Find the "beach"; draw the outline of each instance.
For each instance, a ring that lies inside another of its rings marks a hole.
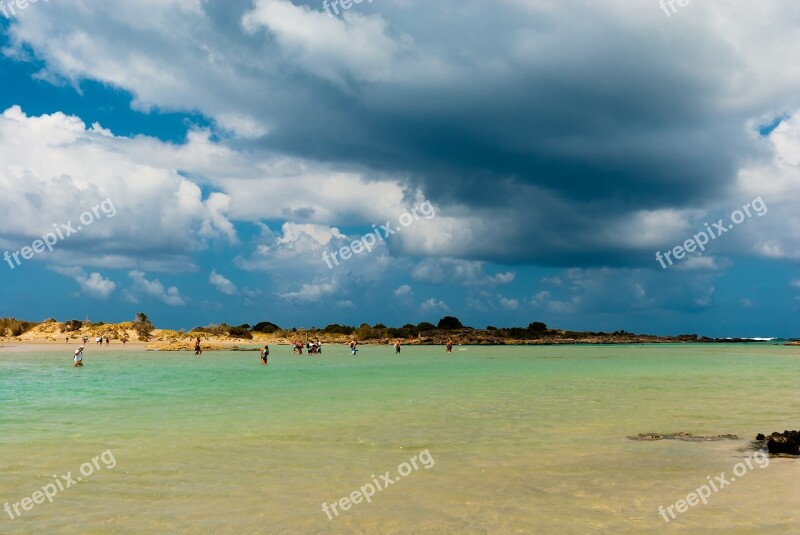
[[[390,347],[368,346],[353,358],[345,346],[325,346],[323,358],[293,356],[288,346],[274,349],[268,366],[260,366],[257,353],[219,351],[196,358],[193,354],[149,352],[140,347],[87,348],[82,369],[71,368],[71,351],[53,346],[0,347],[0,471],[0,504],[17,502],[53,480],[52,474],[75,473],[100,452],[113,451],[114,468],[99,467],[90,477],[14,518],[0,517],[2,533],[637,533],[659,529],[690,533],[752,533],[770,528],[794,531],[800,527],[800,515],[788,505],[799,497],[797,460],[777,457],[668,523],[657,512],[703,484],[710,475],[728,471],[753,453],[749,445],[757,433],[790,428],[797,421],[797,348],[772,345],[680,345],[520,347],[458,347],[448,356],[441,347],[405,347],[398,357]],[[365,501],[328,515],[322,509],[387,474],[399,480]],[[629,440],[639,433],[681,433],[701,435],[736,434],[739,439],[702,442]],[[398,469],[425,451],[432,462],[399,478]]]

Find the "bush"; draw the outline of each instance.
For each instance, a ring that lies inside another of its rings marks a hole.
[[[431,331],[436,329],[436,326],[428,322],[420,322],[416,327],[417,330],[421,332],[427,331]]]
[[[224,323],[219,324],[211,324],[207,326],[203,327],[196,327],[189,332],[217,335],[229,335],[231,327]]]
[[[229,330],[228,335],[233,338],[253,339],[252,333],[247,329],[241,326],[237,327],[230,327]]]
[[[439,329],[447,330],[460,329],[464,327],[462,323],[455,317],[449,316],[445,316],[439,320],[437,327]]]
[[[79,331],[83,326],[83,322],[79,320],[75,320],[73,319],[63,323],[60,328],[60,332],[70,332]]]
[[[356,331],[356,337],[361,340],[377,339],[382,337],[382,333],[370,326],[366,323],[362,323]]]
[[[272,334],[282,329],[277,325],[270,322],[260,322],[253,326],[251,330],[254,332],[258,332],[268,334]]]
[[[407,338],[417,336],[418,332],[415,326],[410,326],[410,328],[406,327],[400,328],[388,328],[387,331],[388,337],[393,338]]]
[[[346,325],[333,324],[329,324],[321,331],[324,333],[331,334],[335,334],[352,335],[356,328],[352,326]]]
[[[18,320],[14,318],[0,318],[0,336],[19,336],[37,325],[37,323]]]

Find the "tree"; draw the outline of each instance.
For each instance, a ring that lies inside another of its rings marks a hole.
[[[422,322],[417,325],[416,329],[419,331],[431,331],[436,329],[436,326],[428,322]]]
[[[437,327],[439,329],[447,330],[460,329],[464,327],[462,323],[456,317],[450,316],[445,316],[439,320]]]
[[[147,315],[140,311],[137,315],[133,324],[134,329],[138,335],[140,341],[149,341],[151,332],[154,330],[154,326],[147,316]]]
[[[237,327],[228,327],[228,335],[233,338],[253,339],[253,335],[249,330],[241,326]]]
[[[321,331],[328,334],[335,334],[352,335],[356,329],[355,327],[347,325],[329,324]]]
[[[251,330],[254,332],[258,332],[268,334],[272,334],[277,331],[282,329],[277,325],[270,322],[260,322],[253,326]]]
[[[366,323],[362,323],[356,331],[356,336],[358,339],[365,340],[373,339],[377,338],[381,338],[381,333]]]
[[[541,322],[533,322],[528,325],[528,330],[535,333],[543,333],[547,331],[547,327],[545,323]]]

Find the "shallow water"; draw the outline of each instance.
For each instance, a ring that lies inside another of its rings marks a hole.
[[[160,353],[87,347],[84,369],[71,368],[71,349],[0,350],[0,505],[18,502],[69,471],[78,476],[80,466],[109,449],[117,465],[110,469],[100,461],[90,476],[14,519],[0,509],[0,533],[639,533],[656,529],[686,533],[753,533],[768,527],[800,532],[800,461],[774,457],[764,469],[758,466],[666,525],[657,508],[670,505],[752,454],[746,447],[756,433],[800,427],[800,348],[766,345],[655,345],[645,346],[471,347],[447,355],[440,347],[404,347],[400,358],[388,347],[365,346],[354,359],[345,347],[326,346],[324,358],[294,357],[286,347],[274,347],[269,366],[261,367],[257,353]],[[434,464],[428,469],[417,459],[418,468],[372,497],[329,519],[321,508],[385,474],[397,477],[398,466],[427,449]],[[632,441],[625,437],[644,432],[681,432],[707,435],[738,434],[741,440],[716,442]]]

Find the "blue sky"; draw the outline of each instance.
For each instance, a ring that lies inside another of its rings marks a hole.
[[[0,266],[0,316],[125,321],[143,310],[161,327],[184,328],[224,321],[233,324],[271,321],[285,327],[367,322],[400,325],[455,315],[471,326],[528,325],[532,320],[567,329],[731,336],[800,336],[800,218],[800,74],[787,58],[800,48],[800,6],[791,1],[733,2],[718,6],[690,3],[667,16],[657,2],[547,3],[531,0],[421,2],[409,0],[359,4],[332,18],[316,2],[167,0],[146,3],[121,0],[104,6],[82,1],[31,4],[11,19],[1,17],[0,98],[0,253],[10,253]],[[765,210],[745,218],[707,246],[662,269],[656,258],[721,219],[727,227],[732,212],[758,200]],[[386,224],[397,229],[403,216],[408,226],[331,269],[322,258]],[[21,254],[55,227],[77,222],[83,213],[89,223],[42,252]],[[411,217],[422,206],[432,207],[430,217]]]

